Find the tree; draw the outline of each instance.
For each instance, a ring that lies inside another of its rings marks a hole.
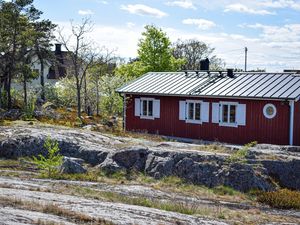
[[[6,101],[8,109],[12,108],[11,86],[12,80],[18,76],[20,76],[22,71],[26,73],[23,77],[24,78],[28,77],[29,72],[28,67],[31,62],[23,59],[28,57],[28,55],[32,54],[35,45],[42,46],[35,41],[35,37],[47,36],[49,34],[44,30],[39,30],[37,24],[42,23],[42,24],[47,22],[39,20],[42,12],[35,8],[33,4],[33,0],[13,0],[9,2],[0,1],[0,50],[1,56],[0,60],[1,64],[0,77],[0,87],[3,83],[6,94]],[[50,36],[47,39],[48,45],[50,42]],[[24,95],[24,99],[26,99],[26,92]]]
[[[169,39],[166,34],[161,29],[156,27],[152,25],[145,26],[145,30],[142,34],[142,39],[140,39],[138,46],[138,56],[136,60],[131,61],[127,64],[122,65],[116,69],[116,74],[130,79],[138,77],[145,73],[152,71],[152,72],[175,71],[179,70],[184,63],[185,63],[184,59],[178,58],[176,59],[172,54],[173,50]]]
[[[145,26],[146,31],[142,33],[143,38],[139,41],[138,48],[139,46],[138,53],[138,58],[147,69],[149,71],[157,72],[168,71],[175,71],[179,69],[183,62],[183,60],[179,58],[175,59],[172,53],[171,43],[169,39],[166,34],[161,29],[156,27],[152,25]]]
[[[59,150],[58,142],[52,140],[48,137],[44,143],[44,147],[47,151],[47,155],[46,157],[41,154],[37,157],[33,157],[33,161],[41,171],[41,175],[45,175],[49,178],[50,178],[56,175],[59,171],[59,166],[61,166],[63,161],[63,156],[59,154],[60,148]]]
[[[213,55],[213,53],[215,49],[210,47],[210,46],[203,42],[193,39],[188,40],[184,41],[179,39],[176,43],[173,44],[174,49],[173,52],[173,56],[178,59],[178,58],[182,58],[186,59],[186,63],[183,66],[183,68],[191,70],[199,70],[200,68],[200,61],[204,59],[209,58],[210,62],[210,69],[215,70],[219,70],[224,68],[224,62],[219,58],[215,55]]]
[[[35,31],[34,42],[34,51],[38,58],[40,65],[40,82],[42,89],[41,93],[41,97],[44,101],[45,99],[45,91],[44,72],[44,68],[46,60],[54,61],[53,60],[53,55],[51,51],[51,47],[52,47],[51,41],[54,40],[53,30],[57,27],[49,20],[43,20],[35,23],[34,24]]]
[[[40,15],[42,13],[32,6],[33,0],[13,0],[15,1],[7,2],[1,1],[0,10],[0,19],[1,23],[0,30],[0,37],[2,61],[4,63],[2,72],[2,81],[4,84],[4,88],[6,92],[6,96],[7,108],[12,108],[11,88],[11,84],[13,77],[16,73],[17,65],[23,57],[28,52],[24,51],[20,51],[24,44],[24,36],[28,36],[27,35],[31,25],[30,21],[36,20]],[[29,44],[29,41],[25,42]]]
[[[86,76],[87,71],[93,63],[95,59],[97,54],[94,49],[91,41],[87,39],[86,35],[92,31],[92,26],[91,22],[89,18],[84,18],[80,24],[75,24],[71,22],[72,31],[70,36],[66,37],[63,33],[63,28],[59,28],[58,32],[59,36],[58,41],[61,42],[68,52],[72,62],[72,69],[69,74],[74,76],[76,81],[77,103],[77,115],[81,120],[81,93],[83,85],[84,80]]]
[[[99,116],[100,112],[100,92],[101,78],[106,75],[112,74],[116,67],[116,65],[115,61],[116,57],[114,55],[114,50],[112,51],[104,47],[103,47],[101,52],[103,53],[99,55],[95,61],[94,65],[91,68],[89,72],[91,76],[91,81],[94,85],[96,90],[95,89],[96,95],[96,115]]]

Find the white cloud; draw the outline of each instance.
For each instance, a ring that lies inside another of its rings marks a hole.
[[[132,28],[136,26],[136,24],[131,22],[127,22],[126,25],[128,28]]]
[[[236,12],[249,14],[266,15],[274,15],[277,13],[262,9],[257,9],[251,8],[247,6],[240,3],[235,3],[237,4],[231,4],[226,6],[224,12]]]
[[[166,2],[166,5],[172,6],[176,6],[187,9],[196,9],[196,8],[191,0],[179,0],[175,1],[170,1]]]
[[[95,13],[93,11],[89,10],[79,10],[78,13],[80,15],[86,16],[87,15],[92,15]]]
[[[160,18],[167,16],[168,15],[164,12],[158,9],[154,8],[141,4],[137,4],[133,5],[129,4],[130,5],[121,5],[121,9],[127,11],[132,14],[136,14],[142,16],[149,16],[153,17]]]
[[[300,10],[300,3],[292,0],[279,0],[275,1],[271,0],[266,0],[260,3],[259,4],[265,7],[274,8],[291,8],[296,10]]]
[[[295,37],[299,37],[300,28],[300,24],[290,24],[282,27],[276,26],[274,27],[261,24],[256,24],[250,25],[244,24],[243,27],[248,28],[251,26],[262,31],[262,35],[257,38],[251,38],[245,35],[234,33],[217,33],[198,30],[194,32],[188,32],[184,30],[166,27],[162,27],[173,43],[179,38],[183,40],[194,39],[205,42],[216,49],[215,52],[217,55],[225,60],[227,68],[244,68],[244,46],[248,47],[248,69],[266,68],[268,72],[282,72],[283,69],[296,68],[300,66],[300,40]],[[93,37],[95,45],[101,46],[105,46],[110,49],[117,49],[117,54],[122,57],[132,58],[137,56],[137,45],[142,33],[144,30],[143,26],[135,25],[134,27],[122,26],[112,26],[96,24],[93,31],[89,36]],[[64,23],[55,21],[54,22],[65,27],[65,31],[67,36],[71,33],[70,24],[67,22]],[[278,33],[287,32],[286,37],[282,36],[276,38],[271,36],[273,31],[278,29]],[[285,39],[289,36],[293,37],[290,39]]]
[[[206,30],[216,26],[216,24],[212,21],[207,20],[203,19],[194,19],[188,18],[190,19],[185,19],[181,22],[184,24],[189,25],[196,25],[199,29],[204,30]]]

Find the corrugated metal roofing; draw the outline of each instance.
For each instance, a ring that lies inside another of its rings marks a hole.
[[[300,76],[294,73],[235,73],[233,78],[227,77],[225,71],[221,74],[217,72],[212,72],[208,74],[207,72],[154,72],[149,72],[136,80],[116,90],[121,93],[148,95],[162,95],[185,96],[216,97],[256,98],[279,99],[297,99],[300,95]]]

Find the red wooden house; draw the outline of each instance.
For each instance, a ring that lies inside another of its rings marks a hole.
[[[124,126],[127,131],[145,132],[162,135],[239,144],[244,144],[254,141],[265,143],[285,145],[300,145],[300,76],[293,73],[234,73],[230,70],[226,72],[207,72],[203,71],[183,72],[151,72],[116,90],[124,96]]]

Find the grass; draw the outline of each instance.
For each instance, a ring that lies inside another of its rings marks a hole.
[[[257,201],[261,202],[262,203],[267,204],[272,207],[282,209],[300,209],[300,192],[298,191],[294,191],[286,189],[281,189],[276,191],[270,192],[258,192],[257,197]]]
[[[91,217],[82,213],[69,210],[52,203],[48,203],[46,204],[35,201],[28,201],[19,199],[12,197],[6,197],[0,196],[0,205],[4,206],[8,206],[16,208],[39,212],[43,213],[50,214],[66,218],[78,224],[92,224],[90,223],[97,225],[110,225],[114,223],[112,223],[102,219]]]
[[[230,155],[230,156],[227,160],[228,163],[245,163],[247,162],[246,158],[248,154],[248,152],[250,148],[255,146],[256,144],[257,146],[257,142],[252,142],[247,144],[243,147],[243,148]]]

